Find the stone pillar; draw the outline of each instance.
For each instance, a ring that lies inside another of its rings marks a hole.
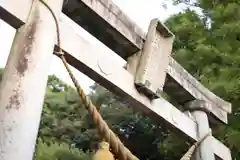
[[[186,105],[191,113],[192,117],[194,118],[196,122],[198,127],[197,128],[198,137],[200,138],[205,136],[205,135],[209,133],[210,130],[208,117],[207,112],[208,103],[204,102],[206,101],[199,100],[195,100],[193,101],[192,101]],[[215,158],[212,147],[211,141],[211,137],[209,136],[197,147],[194,159],[197,160],[215,160]]]
[[[27,22],[17,30],[4,72],[3,78],[0,85],[0,160],[32,160],[39,126],[42,109],[49,69],[51,56],[53,52],[56,40],[56,28],[53,17],[47,8],[38,0],[34,0],[32,9]],[[62,7],[63,0],[44,0],[52,9],[56,15],[60,15]]]

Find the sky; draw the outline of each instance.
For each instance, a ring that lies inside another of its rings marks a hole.
[[[170,0],[112,0],[117,5],[134,21],[147,33],[149,22],[150,24],[151,19],[155,18],[159,18],[159,20],[163,21],[167,19],[171,15],[180,11],[182,6],[177,7],[172,5]],[[3,68],[6,64],[7,59],[11,48],[11,46],[16,30],[0,19],[0,45],[1,43],[0,67]],[[51,65],[49,70],[49,74],[55,74],[59,78],[70,85],[73,85],[62,63],[58,57],[52,56]],[[90,92],[89,86],[95,83],[89,78],[80,72],[73,68],[72,67],[73,72],[80,83],[85,92]],[[108,50],[108,48],[100,42],[94,37],[84,30],[78,27],[79,32],[89,41],[93,44],[98,46],[104,50]],[[122,60],[118,57],[120,62]],[[165,5],[167,7],[164,7],[164,3]]]

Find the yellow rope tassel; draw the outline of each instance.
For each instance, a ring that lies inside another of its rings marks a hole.
[[[94,155],[92,160],[115,160],[113,154],[109,151],[110,147],[108,143],[104,141],[100,143],[99,146],[98,150],[97,151]]]
[[[197,147],[198,147],[200,143],[204,141],[207,137],[211,135],[211,131],[210,129],[209,133],[208,133],[197,141],[197,142],[194,143],[185,154],[180,160],[190,160]]]

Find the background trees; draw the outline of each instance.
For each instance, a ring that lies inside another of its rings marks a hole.
[[[175,4],[185,3],[188,7],[181,13],[172,16],[166,22],[167,26],[172,30],[176,37],[174,44],[173,53],[174,58],[181,64],[196,78],[212,91],[219,96],[233,104],[233,112],[229,117],[229,124],[220,126],[214,129],[214,136],[216,136],[230,148],[232,152],[233,159],[240,159],[240,126],[238,122],[240,119],[239,109],[240,91],[240,34],[240,0],[217,1],[201,0],[192,1],[182,0],[174,0]],[[75,90],[57,78],[55,75],[49,76],[38,138],[38,143],[36,147],[36,160],[53,160],[57,159],[62,160],[66,159],[71,160],[81,159],[88,160],[97,144],[101,139],[97,133],[90,117],[79,99]],[[148,117],[146,117],[137,112],[133,111],[122,99],[113,95],[99,85],[96,84],[92,86],[92,92],[88,95],[97,106],[103,117],[114,131],[133,153],[137,155],[140,159],[153,160],[162,159],[166,160],[175,159],[179,159],[187,149],[188,143],[165,129],[161,125],[157,124]],[[2,70],[0,70],[0,81],[1,79]]]
[[[240,85],[240,67],[239,69],[240,62],[239,58],[240,50],[239,46],[240,46],[240,0],[216,1],[200,0],[196,1],[176,0],[175,4],[184,3],[191,7],[187,9],[182,13],[172,16],[167,22],[168,25],[175,34],[177,38],[174,45],[174,57],[191,73],[207,87],[216,94],[226,100],[232,103],[233,107],[233,112],[229,117],[229,125],[219,127],[215,132],[216,136],[229,146],[230,146],[234,158],[239,159],[240,153],[240,137],[239,133],[240,129],[238,122],[240,117],[239,116]],[[201,15],[197,14],[195,10],[201,10]]]

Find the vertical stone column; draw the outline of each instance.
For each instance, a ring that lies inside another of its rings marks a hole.
[[[208,105],[205,101],[199,100],[194,100],[187,104],[187,106],[192,115],[196,122],[198,127],[197,129],[198,135],[199,138],[204,137],[210,130],[208,118],[208,116],[206,112],[207,105]],[[215,158],[212,147],[211,140],[210,136],[209,136],[197,147],[196,152],[194,159],[197,160],[215,160]]]
[[[19,28],[15,36],[11,50],[0,86],[0,160],[32,160],[36,141],[42,109],[48,75],[48,71],[50,64],[50,59],[53,52],[56,38],[56,27],[52,16],[48,9],[38,0],[34,0],[32,9],[27,23]],[[45,0],[46,3],[49,4],[56,15],[60,15],[62,7],[63,0]]]

